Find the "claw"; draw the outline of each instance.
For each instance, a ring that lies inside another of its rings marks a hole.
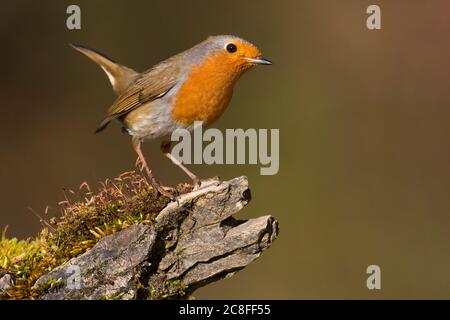
[[[200,179],[196,177],[193,180],[193,187],[194,185],[193,191],[198,190],[200,188],[201,184],[201,179]]]
[[[175,201],[176,199],[176,197],[170,192],[166,190],[153,178],[150,179],[150,180],[153,190],[155,197],[159,195],[157,194],[168,197],[171,201]]]
[[[197,178],[193,179],[193,184],[194,186],[193,191],[195,191],[201,188],[201,186],[207,184],[211,184],[211,182],[216,181],[216,182],[220,181],[220,177],[219,176],[215,176],[210,178],[204,179],[200,179],[196,177]]]

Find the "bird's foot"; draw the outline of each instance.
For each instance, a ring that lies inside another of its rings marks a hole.
[[[150,177],[150,182],[152,186],[153,190],[155,196],[161,195],[167,197],[172,201],[174,201],[176,200],[176,196],[174,195],[176,192],[177,191],[173,188],[165,188],[152,177],[151,179]]]
[[[221,181],[219,176],[215,176],[213,177],[212,177],[204,179],[200,179],[196,177],[197,178],[193,179],[193,187],[194,185],[193,191],[200,189],[200,188],[215,182]]]

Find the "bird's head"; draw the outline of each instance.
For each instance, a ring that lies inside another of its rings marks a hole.
[[[272,65],[271,61],[263,57],[261,51],[253,44],[239,37],[226,35],[222,35],[218,36],[212,36],[210,37],[202,43],[204,49],[207,53],[207,57],[216,60],[217,63],[240,73],[258,65]]]

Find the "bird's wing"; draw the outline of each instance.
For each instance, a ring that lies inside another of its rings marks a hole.
[[[107,115],[99,127],[96,132],[103,130],[107,126],[109,122],[134,110],[147,103],[162,97],[176,85],[180,77],[181,69],[177,63],[174,63],[172,58],[158,64],[149,70],[145,72],[121,95],[115,101],[108,110]]]

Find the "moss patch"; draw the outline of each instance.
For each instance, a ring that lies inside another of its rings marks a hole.
[[[72,258],[85,252],[95,245],[98,240],[107,235],[115,232],[135,223],[151,223],[156,216],[170,201],[167,197],[155,196],[151,187],[143,176],[133,171],[124,173],[117,178],[103,182],[97,192],[92,192],[90,187],[86,182],[81,185],[78,192],[68,190],[66,199],[60,203],[62,214],[60,218],[52,219],[46,223],[47,227],[43,229],[37,237],[28,240],[6,239],[6,232],[3,232],[0,244],[0,276],[5,273],[11,273],[15,278],[15,285],[4,292],[0,293],[0,299],[33,299],[52,286],[57,285],[53,283],[41,288],[33,288],[33,284],[39,277]],[[188,192],[193,188],[186,184],[177,186],[174,192],[178,194]]]

